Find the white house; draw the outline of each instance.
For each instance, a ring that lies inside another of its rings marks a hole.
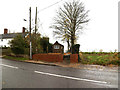
[[[8,29],[5,28],[4,30],[4,34],[0,34],[0,47],[10,47],[9,42],[10,41],[15,37],[15,36],[20,35],[23,37],[24,37],[28,34],[25,32],[25,28],[23,26],[22,31],[21,33],[8,33]]]

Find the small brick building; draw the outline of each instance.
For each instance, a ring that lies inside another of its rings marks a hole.
[[[52,49],[53,47],[53,53],[64,53],[64,46],[61,44],[57,42],[59,41],[57,41],[53,44]]]

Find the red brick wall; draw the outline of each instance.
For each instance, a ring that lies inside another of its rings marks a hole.
[[[78,63],[78,54],[71,54],[70,57],[70,63]]]
[[[50,62],[62,62],[63,60],[63,54],[34,54],[33,57],[34,60],[38,60]]]

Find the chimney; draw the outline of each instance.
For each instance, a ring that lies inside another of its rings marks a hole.
[[[6,27],[4,30],[4,34],[7,34],[8,33],[8,29]]]
[[[25,33],[25,27],[22,28],[22,33]]]

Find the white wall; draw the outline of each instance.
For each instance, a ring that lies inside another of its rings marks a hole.
[[[8,45],[9,41],[13,40],[11,39],[5,39],[1,40],[0,38],[0,47],[5,47],[3,46],[10,47],[9,43]]]

